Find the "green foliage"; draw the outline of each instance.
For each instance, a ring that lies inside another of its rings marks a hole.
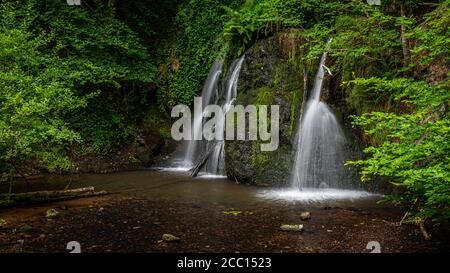
[[[412,220],[421,221],[428,219],[450,219],[450,115],[448,109],[448,103],[450,99],[450,82],[448,78],[432,84],[420,79],[392,77],[393,73],[386,71],[382,77],[358,78],[350,82],[353,89],[365,99],[370,98],[387,101],[392,101],[401,107],[389,112],[370,112],[354,118],[354,124],[365,128],[365,133],[370,136],[383,136],[383,140],[377,145],[366,148],[365,152],[371,156],[367,159],[349,163],[362,166],[362,180],[367,181],[377,176],[388,177],[392,183],[401,189],[401,193],[395,196],[390,196],[389,200],[399,202],[412,212]],[[449,7],[448,3],[443,3],[433,11],[424,16],[424,22],[410,31],[408,37],[417,39],[411,50],[417,61],[411,64],[407,70],[420,71],[424,65],[428,65],[437,60],[448,62]]]
[[[178,31],[178,36],[174,45],[168,48],[169,54],[163,75],[164,81],[158,94],[159,104],[162,109],[170,108],[178,103],[190,104],[195,96],[199,95],[204,81],[207,75],[211,65],[216,58],[223,58],[226,47],[220,39],[220,35],[224,24],[222,17],[225,11],[224,7],[234,7],[240,3],[240,0],[228,0],[224,1],[206,0],[191,0],[181,6],[180,11],[175,20]]]
[[[67,154],[68,148],[71,144],[81,141],[80,135],[73,130],[64,120],[81,107],[85,107],[87,103],[87,97],[79,97],[60,80],[54,77],[54,68],[46,57],[52,58],[48,55],[42,55],[39,51],[40,47],[48,43],[48,37],[42,36],[33,38],[27,31],[25,26],[16,26],[7,23],[13,22],[11,15],[11,7],[2,5],[2,24],[0,34],[0,60],[2,64],[0,68],[0,169],[4,180],[20,165],[33,159],[40,165],[53,171],[58,169],[67,170],[71,168],[71,164]]]
[[[308,27],[320,21],[325,22],[329,21],[335,10],[340,4],[340,1],[308,0],[265,0],[261,1],[247,0],[238,11],[227,7],[227,22],[224,27],[223,36],[237,51],[240,55],[257,37],[264,37],[269,35],[284,28],[297,27]]]
[[[302,46],[306,52],[305,59],[306,63],[313,65],[326,47],[334,61],[331,69],[342,73],[342,81],[352,80],[356,77],[368,75],[380,75],[400,66],[401,60],[401,47],[400,38],[397,28],[397,18],[383,13],[379,8],[367,5],[360,1],[351,1],[340,6],[332,20],[324,23],[321,22],[304,31],[301,35],[308,42]],[[332,37],[331,41],[327,46],[326,42]]]
[[[68,6],[66,1],[34,0],[24,0],[0,4],[0,171],[2,179],[6,179],[16,172],[26,169],[27,165],[53,171],[68,171],[73,168],[72,159],[74,153],[105,153],[131,137],[134,133],[136,126],[145,113],[137,110],[148,106],[149,84],[154,82],[155,65],[151,63],[150,55],[139,37],[126,24],[119,20],[115,13],[114,7],[97,0],[82,7]]]
[[[41,49],[42,54],[48,54],[53,67],[54,77],[65,83],[76,95],[97,94],[96,99],[71,120],[85,142],[84,152],[104,153],[131,137],[130,130],[138,118],[136,109],[147,105],[140,103],[147,95],[143,94],[140,89],[149,90],[146,86],[154,80],[155,66],[150,61],[150,57],[142,42],[128,26],[116,18],[113,7],[104,5],[99,1],[95,1],[88,7],[83,8],[67,6],[66,1],[34,1],[28,0],[22,7],[28,25],[27,29],[33,33],[44,33],[49,38],[46,47]]]
[[[74,155],[93,153],[103,155],[132,138],[143,123],[160,128],[160,136],[169,137],[168,127],[161,119],[160,110],[166,110],[178,103],[190,104],[199,93],[212,63],[216,58],[232,58],[242,54],[254,41],[286,28],[295,28],[301,40],[299,66],[306,68],[316,67],[318,58],[325,49],[329,52],[331,70],[341,85],[337,87],[355,113],[354,124],[365,131],[371,145],[365,151],[370,157],[350,163],[361,167],[363,180],[367,181],[379,176],[386,177],[400,189],[400,194],[388,198],[400,202],[421,220],[449,218],[450,192],[450,126],[448,106],[450,99],[448,73],[450,9],[448,0],[431,5],[419,0],[397,1],[386,0],[381,7],[371,6],[360,0],[203,0],[139,1],[125,2],[93,0],[80,7],[67,5],[65,0],[18,0],[0,4],[0,180],[8,179],[25,165],[56,171],[70,171],[73,167],[71,160]],[[257,100],[265,104],[273,100],[273,90],[259,90]],[[253,157],[253,164],[263,165],[270,161],[265,157]],[[301,101],[301,92],[294,92],[293,106]],[[406,29],[408,42],[402,44],[401,29]],[[152,107],[154,100],[158,102],[159,110]],[[400,7],[404,8],[405,16],[401,16]],[[411,56],[403,56],[404,48]],[[291,118],[291,130],[295,122]]]
[[[353,164],[362,166],[362,180],[367,181],[374,176],[388,176],[394,184],[403,190],[400,199],[407,206],[414,204],[413,215],[422,219],[431,218],[450,218],[450,122],[448,109],[445,109],[444,103],[448,101],[450,92],[448,88],[436,87],[431,87],[421,84],[416,84],[409,87],[407,92],[397,94],[396,90],[388,87],[390,84],[398,86],[395,79],[389,84],[383,85],[383,89],[387,87],[396,99],[404,98],[408,91],[413,91],[415,95],[424,96],[420,99],[412,102],[418,108],[410,114],[397,115],[393,113],[379,112],[368,113],[355,118],[355,124],[370,129],[365,131],[369,136],[381,131],[385,136],[384,142],[378,146],[366,147],[365,152],[370,155],[370,159],[353,162]],[[408,101],[414,100],[414,96],[408,97]],[[444,96],[435,96],[436,93]]]
[[[448,64],[448,57],[450,54],[450,31],[449,27],[450,23],[450,2],[446,1],[433,11],[425,15],[423,23],[414,28],[409,34],[408,37],[420,41],[420,43],[411,50],[416,60],[420,65],[424,66],[428,65],[436,60],[443,60],[447,59]]]

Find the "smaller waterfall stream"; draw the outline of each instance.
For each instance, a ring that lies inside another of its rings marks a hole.
[[[244,60],[244,56],[234,62],[230,69],[231,73],[226,80],[226,87],[224,96],[225,100],[222,105],[222,109],[223,113],[227,113],[236,98],[237,94],[238,81],[242,64]],[[206,173],[221,175],[225,175],[225,159],[224,150],[225,140],[217,140],[213,141],[214,149],[206,166]],[[223,118],[219,119],[217,131],[225,133],[225,124],[226,120],[224,116]]]
[[[185,150],[183,163],[184,167],[194,167],[200,156],[205,150],[212,149],[212,152],[202,170],[204,173],[216,175],[224,175],[225,171],[224,140],[214,140],[210,141],[202,140],[196,140],[192,139],[188,143]],[[220,98],[219,91],[220,76],[222,72],[223,63],[216,60],[210,71],[202,92],[202,116],[199,115],[194,119],[192,129],[192,136],[200,136],[203,132],[203,124],[207,121],[205,118],[205,106],[212,104],[217,104]],[[244,58],[244,56],[233,62],[225,79],[223,98],[223,102],[221,106],[223,113],[227,113],[230,107],[234,102],[237,95],[237,86],[240,72]],[[224,134],[225,130],[225,118],[219,118],[215,130]]]
[[[320,100],[325,72],[325,64],[327,57],[326,51],[322,56],[311,93],[306,105],[296,136],[296,145],[294,166],[291,176],[291,188],[283,189],[267,190],[260,194],[261,198],[277,199],[289,202],[299,202],[303,204],[310,204],[344,200],[353,202],[359,200],[366,200],[379,197],[379,195],[356,189],[352,175],[343,165],[350,157],[347,142],[342,129],[328,105]]]
[[[346,140],[342,130],[335,116],[330,109],[328,105],[320,100],[323,82],[325,74],[324,68],[327,57],[327,51],[322,56],[316,76],[315,75],[314,85],[299,127],[296,138],[296,152],[293,171],[291,178],[291,182],[294,187],[299,189],[312,188],[348,188],[345,182],[343,175],[345,169],[343,165],[348,158],[345,147],[346,145]]]
[[[209,74],[203,88],[202,93],[202,115],[194,116],[195,120],[194,118],[192,129],[193,130],[197,129],[197,131],[193,131],[192,137],[202,132],[204,110],[207,105],[215,103],[218,99],[218,87],[220,76],[222,72],[223,64],[221,61],[215,61],[213,65],[210,70]],[[198,157],[201,152],[201,141],[192,139],[187,144],[185,151],[183,163],[184,167],[190,167],[194,165]]]

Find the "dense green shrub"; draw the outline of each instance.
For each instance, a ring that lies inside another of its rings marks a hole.
[[[433,63],[439,65],[444,72],[443,78],[436,80],[436,73],[422,73],[422,77],[434,79],[430,82],[412,78],[393,78],[388,76],[380,78],[355,79],[353,83],[355,87],[373,96],[382,97],[389,97],[396,101],[401,101],[404,106],[400,113],[384,112],[371,112],[355,118],[355,124],[366,129],[367,134],[372,135],[381,133],[384,137],[383,142],[375,146],[369,147],[364,151],[371,156],[365,160],[360,160],[352,163],[362,166],[362,179],[367,180],[375,176],[387,176],[401,191],[397,196],[390,196],[389,200],[398,201],[411,211],[410,221],[421,222],[430,219],[450,219],[450,113],[448,108],[450,99],[450,85],[448,65],[449,51],[450,23],[450,7],[448,3],[443,3],[434,11],[425,15],[425,21],[410,31],[408,36],[416,39],[416,46],[411,48],[412,56],[416,61],[409,66],[410,70],[422,72],[423,66]]]
[[[27,22],[18,25],[11,11],[13,7],[5,5],[1,7],[0,44],[0,170],[2,175],[1,179],[6,179],[15,172],[20,172],[20,166],[32,160],[39,166],[45,167],[51,170],[67,170],[71,168],[71,162],[67,155],[69,146],[81,140],[80,136],[65,120],[87,104],[87,96],[78,96],[61,80],[55,77],[55,68],[52,63],[52,56],[48,54],[41,54],[40,49],[48,44],[50,38],[46,35],[34,36],[27,31]]]
[[[25,0],[3,3],[0,7],[0,103],[0,170],[4,177],[19,171],[27,163],[52,171],[61,170],[70,170],[72,166],[70,159],[73,153],[101,153],[109,151],[114,147],[130,138],[139,120],[145,116],[145,112],[140,110],[148,106],[149,85],[154,82],[155,67],[146,48],[139,37],[124,23],[117,18],[113,7],[100,1],[89,1],[89,5],[80,6],[68,6],[66,1]]]

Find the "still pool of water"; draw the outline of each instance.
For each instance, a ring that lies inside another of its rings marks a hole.
[[[359,191],[326,189],[316,190],[276,189],[239,184],[229,180],[223,176],[203,175],[194,178],[189,176],[186,170],[166,168],[158,169],[105,174],[85,174],[66,176],[50,176],[40,180],[33,180],[27,190],[31,191],[40,190],[50,190],[63,189],[69,185],[69,188],[74,188],[94,186],[96,191],[105,190],[111,193],[144,198],[155,201],[160,200],[200,204],[217,203],[232,206],[266,206],[297,203],[306,206],[316,207],[332,206],[365,208],[377,206],[376,201],[380,200],[380,195]],[[16,182],[15,192],[26,190],[24,183]],[[0,189],[4,193],[7,189],[7,185],[3,184]]]

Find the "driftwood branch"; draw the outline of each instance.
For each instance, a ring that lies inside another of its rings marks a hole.
[[[419,227],[425,240],[431,240],[431,235],[427,232],[424,221],[420,221],[419,223]]]
[[[104,195],[109,194],[105,191],[95,192],[94,187],[89,187],[85,188],[81,188],[68,190],[48,191],[27,192],[23,193],[4,194],[0,194],[0,208],[5,208],[24,205],[33,204],[45,203],[56,202],[74,199]]]
[[[212,144],[211,146],[207,145],[209,146],[205,152],[203,152],[200,158],[200,159],[194,168],[191,169],[191,175],[192,177],[196,177],[205,164],[209,161],[208,160],[214,149],[214,147]]]

